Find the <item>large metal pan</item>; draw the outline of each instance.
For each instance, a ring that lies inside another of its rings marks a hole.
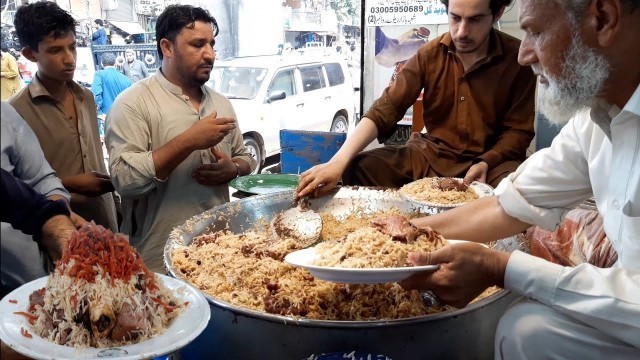
[[[211,305],[212,314],[209,326],[188,351],[202,358],[231,359],[301,359],[322,353],[357,350],[375,354],[382,354],[394,359],[489,359],[493,357],[493,344],[494,334],[499,318],[516,296],[506,291],[501,291],[463,309],[425,316],[396,320],[372,321],[334,321],[299,319],[260,312],[236,306],[205,294]],[[226,229],[238,234],[253,228],[254,224],[268,222],[277,213],[290,207],[293,193],[285,192],[248,198],[216,207],[193,218],[173,231],[165,247],[165,264],[172,275],[181,279],[180,273],[172,265],[171,252],[174,247],[184,244],[190,244],[194,237],[208,232]],[[401,199],[395,192],[361,188],[343,188],[327,196],[312,200],[309,207],[320,212],[330,212],[336,216],[345,215],[357,210],[369,213],[392,209],[408,214],[413,213],[432,214],[439,210],[414,204]],[[501,241],[498,245],[506,250],[512,250],[522,245],[514,238]]]

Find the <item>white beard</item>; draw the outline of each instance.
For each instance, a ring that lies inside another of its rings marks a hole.
[[[549,84],[540,84],[538,96],[538,108],[552,124],[561,126],[567,123],[578,111],[591,106],[593,102],[603,88],[604,84],[610,73],[610,64],[602,55],[587,47],[578,36],[576,28],[569,48],[561,65],[563,78],[550,76],[535,64],[531,66],[547,78]]]

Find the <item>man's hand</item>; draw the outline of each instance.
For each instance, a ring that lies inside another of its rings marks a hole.
[[[298,186],[296,191],[297,197],[303,197],[308,196],[317,197],[325,194],[334,188],[341,178],[343,170],[338,165],[328,162],[329,163],[320,164],[313,167],[301,174]]]
[[[409,261],[417,266],[439,264],[440,268],[434,272],[424,272],[416,274],[401,282],[400,285],[406,289],[430,290],[434,292],[442,302],[458,308],[462,308],[484,291],[488,287],[496,285],[502,287],[504,282],[504,275],[510,254],[491,250],[479,244],[473,243],[464,243],[462,244],[449,245],[430,253],[409,253]]]
[[[232,118],[218,118],[216,110],[209,115],[197,121],[191,128],[187,130],[188,134],[188,138],[194,150],[207,149],[213,147],[222,141],[224,137],[228,135],[232,130],[236,128],[236,120]]]
[[[56,261],[60,259],[63,251],[67,244],[69,239],[76,229],[70,218],[64,215],[56,215],[47,220],[43,226],[42,231],[42,244],[53,261]]]
[[[489,168],[487,162],[482,161],[473,165],[472,165],[465,175],[464,180],[465,184],[470,184],[474,181],[478,181],[486,184],[488,169]]]
[[[113,192],[114,188],[109,175],[93,171],[94,172],[70,176],[63,178],[62,180],[65,187],[70,192],[92,197],[96,197],[106,193]]]
[[[238,175],[238,168],[231,160],[227,154],[214,148],[210,148],[215,157],[216,161],[210,164],[205,164],[195,168],[192,174],[193,178],[199,183],[207,186],[225,184]]]
[[[237,125],[235,119],[229,118],[218,118],[215,111],[209,115],[195,122],[190,128],[152,152],[152,156],[157,179],[165,179],[173,172],[176,167],[195,151],[208,149],[213,147],[222,141],[229,133],[235,129]]]
[[[396,39],[387,38],[384,46],[379,52],[375,54],[375,61],[385,67],[393,67],[398,63],[408,60],[423,44],[427,42],[429,34],[429,30],[423,27],[410,29]],[[381,33],[383,37],[387,36],[383,33]],[[383,32],[377,29],[376,31]]]
[[[76,229],[80,229],[81,227],[87,223],[87,221],[82,217],[76,213],[72,211],[70,213],[70,219],[75,227]]]

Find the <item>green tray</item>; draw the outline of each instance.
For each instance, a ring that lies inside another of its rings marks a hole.
[[[240,177],[232,180],[229,184],[232,187],[238,190],[246,193],[259,195],[287,191],[296,189],[299,181],[299,175],[289,174],[254,174]]]

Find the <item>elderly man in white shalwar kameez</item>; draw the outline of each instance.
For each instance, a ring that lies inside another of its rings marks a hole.
[[[447,238],[486,242],[520,233],[533,224],[551,229],[556,228],[568,210],[593,196],[604,221],[604,229],[618,255],[618,262],[611,268],[605,269],[586,264],[573,267],[564,267],[518,251],[511,254],[488,249],[477,244],[452,245],[431,253],[411,253],[408,258],[416,265],[441,264],[437,272],[418,274],[400,284],[406,288],[431,290],[444,302],[461,308],[489,286],[497,285],[523,296],[502,316],[495,338],[495,357],[505,359],[640,359],[640,44],[640,0],[522,0],[520,4],[520,24],[524,34],[519,55],[519,63],[531,66],[539,77],[540,109],[552,121],[566,124],[550,147],[534,154],[498,186],[493,197],[484,198],[438,215],[414,220],[417,227],[430,226]]]

